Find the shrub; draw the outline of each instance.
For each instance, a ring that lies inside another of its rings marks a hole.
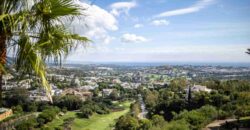
[[[80,113],[78,115],[82,118],[89,118],[93,113],[93,111],[89,108],[83,107],[80,109]]]
[[[110,111],[109,110],[105,105],[96,103],[97,102],[90,101],[86,101],[83,105],[81,109],[80,108],[81,113],[77,114],[81,117],[84,118],[89,118],[93,113],[102,114],[108,114]]]
[[[24,122],[23,122],[15,127],[16,129],[17,130],[28,130],[34,128],[37,124],[36,120],[35,119],[32,119],[28,120]]]
[[[23,109],[21,105],[17,105],[17,106],[12,107],[12,109],[15,115],[16,114],[24,112],[23,111]]]
[[[189,130],[189,126],[187,122],[183,120],[176,120],[178,121],[173,121],[167,124],[162,128],[165,130]]]
[[[57,107],[50,107],[46,109],[40,114],[39,114],[38,118],[42,118],[39,120],[41,121],[41,119],[45,119],[44,120],[44,124],[45,123],[52,121],[60,111],[61,110]]]
[[[116,130],[135,130],[139,129],[140,125],[139,127],[139,123],[137,119],[129,115],[125,115],[127,116],[123,116],[119,118],[115,126],[116,126]]]
[[[76,110],[81,108],[82,104],[82,100],[78,97],[74,95],[66,95],[62,97],[54,97],[54,104],[59,107],[62,108],[66,107],[68,111],[69,110]]]
[[[30,103],[32,104],[28,104],[27,107],[27,111],[30,112],[36,112],[38,110],[38,106],[34,103]]]
[[[217,112],[215,108],[216,107],[210,106],[204,106],[201,108],[196,110],[188,111],[182,111],[180,114],[176,115],[175,114],[174,120],[183,120],[190,124],[190,129],[194,130],[198,130],[202,128],[210,122],[216,118]]]
[[[67,108],[68,107],[63,107],[62,112],[65,113],[68,111]]]
[[[152,124],[155,126],[162,126],[165,122],[166,124],[166,122],[162,116],[158,115],[154,115],[152,118]]]
[[[152,125],[151,121],[147,119],[142,119],[144,120],[140,120],[139,124],[140,122],[140,129],[143,130],[149,130],[152,126]]]

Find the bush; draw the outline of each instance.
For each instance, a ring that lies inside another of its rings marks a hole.
[[[119,118],[115,126],[116,130],[135,130],[139,129],[140,125],[139,127],[139,123],[137,119],[129,115],[125,115],[127,116],[123,116]]]
[[[61,127],[56,127],[55,130],[63,130],[63,128]]]
[[[165,122],[166,124],[166,122],[162,116],[158,115],[154,115],[152,118],[152,124],[155,126],[162,126]]]
[[[41,117],[38,117],[37,120],[37,124],[38,122],[39,126],[43,126],[45,123],[45,119]]]
[[[78,97],[74,95],[66,95],[62,97],[53,97],[54,99],[54,104],[59,107],[62,108],[66,107],[68,111],[69,110],[75,110],[80,109],[83,103],[81,99]]]
[[[38,110],[38,106],[34,103],[30,103],[32,104],[28,104],[27,107],[27,111],[30,112],[36,112]]]
[[[63,127],[66,128],[70,128],[70,127],[74,121],[76,119],[72,117],[70,118],[64,119]]]
[[[140,129],[143,130],[149,130],[152,126],[152,125],[151,121],[147,119],[142,119],[144,120],[140,120],[139,124],[140,122]]]
[[[109,110],[105,105],[96,103],[97,102],[90,101],[86,101],[83,105],[81,109],[80,108],[80,113],[78,115],[83,118],[89,118],[93,113],[102,114],[108,114],[110,111]]]
[[[38,119],[40,120],[39,123],[40,125],[40,121],[42,124],[42,120],[43,118],[45,125],[47,122],[51,122],[56,116],[60,111],[60,109],[56,107],[52,107],[45,109],[40,115],[39,113]]]
[[[180,114],[176,115],[175,114],[174,120],[183,120],[190,124],[190,129],[194,130],[198,130],[202,128],[216,118],[217,112],[215,108],[216,107],[210,106],[204,106],[201,108],[196,110],[188,111],[182,111]]]
[[[176,120],[178,121],[173,121],[167,124],[162,128],[165,130],[189,130],[189,126],[187,122],[183,120]]]
[[[15,127],[16,129],[17,130],[26,130],[33,129],[37,124],[36,120],[35,119],[32,119],[28,120],[24,122],[23,122]]]
[[[38,107],[38,111],[41,112],[44,110],[50,108],[48,107],[52,107],[46,102],[38,102],[37,105]]]
[[[166,122],[160,125],[154,126],[148,130],[190,130],[189,127],[189,125],[186,121],[182,120],[175,120],[177,121],[172,121],[168,123]]]
[[[68,107],[63,107],[62,112],[65,113],[68,111],[67,108]]]
[[[84,118],[89,118],[93,113],[93,111],[89,108],[82,107],[80,110],[80,113],[78,113],[79,117]]]
[[[17,106],[12,107],[12,111],[13,109],[14,114],[23,113],[23,109],[21,105],[17,105]]]

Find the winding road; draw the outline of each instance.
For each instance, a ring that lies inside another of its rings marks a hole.
[[[140,93],[139,95],[138,95],[141,109],[141,113],[138,114],[138,118],[141,119],[145,119],[147,115],[148,111],[147,112],[146,107],[142,97]]]

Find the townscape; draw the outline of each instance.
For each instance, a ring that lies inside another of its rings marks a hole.
[[[206,109],[216,110],[216,108],[200,108],[207,104],[215,105],[219,102],[213,99],[217,97],[221,94],[220,102],[228,102],[230,93],[226,85],[237,85],[239,90],[239,94],[243,93],[247,94],[249,92],[241,92],[242,90],[249,91],[250,87],[250,67],[244,67],[211,66],[173,65],[162,65],[156,66],[134,65],[100,64],[87,64],[83,65],[77,64],[67,64],[61,67],[50,66],[48,72],[48,77],[51,87],[51,94],[53,98],[53,104],[51,104],[45,90],[39,85],[39,80],[32,76],[21,76],[12,69],[12,73],[4,76],[4,102],[5,106],[13,111],[14,116],[21,114],[23,116],[41,111],[43,107],[50,106],[47,111],[53,111],[53,109],[59,108],[63,110],[65,114],[70,113],[79,113],[79,116],[89,119],[93,113],[104,114],[112,113],[116,111],[128,111],[125,106],[131,106],[129,110],[133,116],[131,117],[124,116],[126,112],[115,118],[105,127],[110,128],[127,129],[126,123],[119,124],[120,119],[116,121],[121,115],[124,119],[120,121],[133,120],[139,120],[148,121],[140,127],[148,127],[142,129],[158,129],[170,126],[163,126],[166,124],[152,124],[154,120],[173,120],[173,114],[171,117],[171,112],[163,112],[166,110],[171,110],[178,113],[185,110]],[[62,126],[53,124],[58,119],[45,119],[49,117],[39,114],[30,119],[39,119],[43,121],[37,123],[43,128],[58,129]],[[234,116],[241,115],[248,116],[247,105],[244,113],[241,107],[241,112],[235,110],[233,113],[228,114],[228,109],[233,110],[226,108],[223,115],[223,111],[220,118],[218,114],[212,116],[209,120]],[[67,128],[75,128],[74,118],[78,118],[73,116],[67,125]],[[11,120],[13,116],[11,111],[9,115],[3,116],[1,120]],[[206,122],[203,125],[197,126],[199,124],[191,124],[197,129],[205,128]],[[165,108],[161,105],[165,102],[169,102],[170,108]],[[5,126],[3,122],[0,127],[6,129],[11,126]],[[185,122],[182,126],[172,126],[185,129]],[[98,106],[91,109],[90,104]],[[232,104],[228,105],[224,107],[233,107]],[[206,96],[212,99],[204,99]],[[170,99],[173,95],[178,96]],[[185,106],[178,106],[179,103]],[[4,111],[9,112],[8,108]],[[246,102],[249,99],[245,97]],[[153,115],[162,115],[158,117]],[[50,128],[51,121],[53,125]],[[135,126],[132,127],[138,127],[141,125]],[[124,103],[127,105],[122,106]]]
[[[148,88],[166,87],[170,85],[171,81],[177,78],[181,78],[191,82],[185,86],[193,85],[191,87],[196,91],[202,90],[206,91],[206,87],[199,84],[204,80],[237,80],[246,79],[246,80],[250,78],[250,67],[233,67],[211,66],[193,66],[189,65],[179,66],[153,66],[155,67],[147,66],[131,66],[109,65],[66,65],[66,67],[59,68],[51,66],[49,70],[48,78],[51,84],[52,88],[52,96],[59,96],[69,94],[79,95],[83,101],[92,96],[91,90],[92,91],[99,87],[100,83],[106,83],[111,88],[116,85],[118,85],[125,89],[137,89],[141,86]],[[3,77],[4,83],[3,90],[7,90],[6,91],[17,88],[29,89],[29,99],[37,101],[50,101],[46,95],[46,91],[41,88],[37,82],[35,78],[25,77],[19,80],[15,80],[20,76],[13,74],[8,74]],[[109,95],[114,89],[103,89],[103,95]]]

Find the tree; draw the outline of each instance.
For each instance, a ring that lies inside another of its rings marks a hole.
[[[152,124],[150,120],[146,119],[142,119],[141,121],[140,119],[140,129],[143,130],[149,130],[152,126]]]
[[[199,109],[194,110],[190,111],[187,111],[185,110],[176,115],[175,114],[174,120],[178,121],[179,120],[183,120],[187,122],[185,123],[188,123],[190,127],[190,129],[195,130],[199,130],[206,126],[209,122],[213,121],[216,117],[216,108],[212,106],[204,106]]]
[[[165,125],[165,127],[164,125],[162,129],[167,130],[189,130],[190,129],[188,123],[185,122],[185,120],[176,120],[178,121],[173,121],[168,124]]]
[[[21,123],[15,127],[16,129],[17,130],[30,130],[34,129],[34,128],[37,124],[36,120],[34,119],[30,119]]]
[[[50,107],[46,109],[42,111],[43,112],[39,114],[38,119],[41,124],[44,123],[51,122],[56,116],[60,111],[61,110],[57,107]]]
[[[169,86],[172,91],[177,92],[183,91],[186,87],[187,82],[185,78],[177,78],[171,81]]]
[[[125,115],[127,116],[123,116],[119,118],[115,126],[116,126],[116,130],[137,130],[139,127],[139,123],[137,119],[129,115]]]
[[[53,59],[55,63],[61,63],[62,58],[68,55],[71,50],[76,47],[77,44],[81,43],[85,43],[89,41],[86,37],[80,36],[69,31],[66,27],[66,21],[72,20],[77,16],[81,15],[80,11],[81,11],[80,7],[75,4],[73,0],[34,0],[30,1],[16,0],[1,0],[0,5],[0,73],[0,97],[2,97],[2,77],[6,70],[7,51],[14,48],[15,52],[13,52],[15,60],[14,61],[17,71],[23,73],[31,73],[31,72],[39,77],[42,85],[45,89],[52,102],[50,94],[50,90],[51,88],[46,78],[46,66],[45,61],[49,59]],[[2,98],[0,98],[0,104],[2,104]]]
[[[154,115],[152,118],[152,124],[155,126],[161,126],[166,123],[163,117],[159,115]]]
[[[88,118],[93,114],[93,110],[92,112],[91,108],[86,107],[82,107],[80,110],[80,113],[78,115],[83,118]]]
[[[12,109],[14,113],[15,114],[22,113],[23,111],[23,109],[21,105],[16,105],[18,106],[13,106]]]
[[[188,108],[190,111],[191,107],[191,103],[192,95],[191,86],[189,86],[188,91],[188,98],[187,96],[188,100],[188,104],[189,108]]]
[[[141,111],[140,108],[140,104],[137,100],[135,103],[131,104],[130,108],[131,110],[131,115],[135,117],[137,117]]]
[[[29,102],[28,98],[29,94],[28,90],[24,88],[15,88],[11,90],[7,93],[6,92],[5,101],[5,105],[10,106],[17,105],[21,105],[25,104]]]
[[[113,100],[117,100],[119,98],[119,94],[117,90],[114,90],[110,93],[109,98]]]
[[[37,104],[33,102],[34,103],[30,103],[26,105],[26,109],[28,109],[25,111],[32,112],[36,112],[38,108]]]
[[[62,97],[57,96],[53,97],[54,101],[54,104],[59,107],[62,108],[66,107],[68,111],[69,110],[76,110],[80,108],[81,108],[83,102],[82,101],[80,98],[74,95],[66,95]]]
[[[148,90],[145,95],[145,104],[146,104],[148,108],[152,108],[157,104],[159,93],[156,91],[152,91]]]

